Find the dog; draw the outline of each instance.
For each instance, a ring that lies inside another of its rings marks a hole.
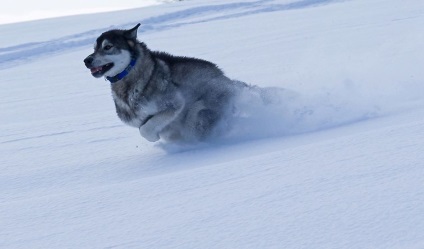
[[[137,31],[140,25],[139,24],[128,30],[115,29],[104,32],[97,39],[94,46],[94,52],[84,59],[85,66],[91,71],[92,76],[99,78],[104,76],[111,84],[112,94],[118,117],[126,124],[138,128],[142,137],[151,142],[155,142],[159,140],[188,143],[202,141],[218,133],[217,127],[232,111],[233,100],[242,89],[250,87],[246,83],[229,79],[218,66],[211,62],[196,58],[175,56],[165,52],[151,51],[145,44],[137,39]]]

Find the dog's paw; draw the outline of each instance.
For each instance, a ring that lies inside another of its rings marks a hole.
[[[151,142],[155,142],[159,140],[160,139],[159,135],[155,130],[147,128],[149,127],[145,125],[143,126],[141,126],[139,130],[142,137],[143,137],[147,140]]]

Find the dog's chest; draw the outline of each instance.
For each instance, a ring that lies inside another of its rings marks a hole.
[[[140,127],[149,117],[157,112],[157,107],[154,102],[150,101],[147,97],[143,95],[141,91],[137,89],[126,89],[126,92],[122,92],[114,90],[112,91],[112,95],[115,103],[116,111],[118,116],[121,120],[129,125],[136,127]]]

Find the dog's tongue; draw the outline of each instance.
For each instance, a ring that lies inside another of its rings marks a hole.
[[[102,67],[94,67],[90,69],[91,73],[95,73],[102,70]]]

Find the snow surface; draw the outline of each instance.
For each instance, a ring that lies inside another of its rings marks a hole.
[[[424,53],[423,44],[424,2],[420,0],[260,0],[254,1],[194,0],[132,10],[52,19],[0,26],[0,65],[2,89],[0,95],[0,248],[321,248],[424,249],[424,87]],[[247,99],[244,104],[252,119],[241,120],[227,140],[190,148],[181,148],[142,140],[137,130],[122,124],[116,116],[108,82],[92,78],[82,61],[91,52],[94,40],[102,32],[111,28],[128,28],[141,21],[139,36],[151,48],[181,55],[200,57],[217,63],[230,77],[264,87],[277,86],[295,91],[299,97],[268,109],[255,105],[253,99]]]
[[[87,1],[81,0],[65,1],[43,0],[32,1],[22,0],[15,0],[13,1],[4,1],[0,10],[0,24],[11,23],[35,20],[72,15],[115,11],[119,9],[130,9],[138,7],[143,7],[162,3],[168,0],[149,0],[137,1],[131,0],[109,1],[93,0]]]

